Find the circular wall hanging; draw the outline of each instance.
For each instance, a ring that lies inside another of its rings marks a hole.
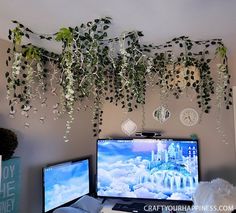
[[[170,115],[170,111],[166,108],[163,106],[161,106],[157,108],[153,111],[153,116],[155,120],[157,120],[161,123],[163,123],[169,119]]]
[[[182,110],[180,114],[180,120],[183,125],[188,126],[193,126],[197,124],[199,120],[199,116],[197,111],[195,109],[191,108],[186,108]]]

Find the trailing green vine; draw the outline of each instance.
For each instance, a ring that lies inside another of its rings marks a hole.
[[[69,116],[66,126],[65,142],[69,140],[67,135],[70,131],[77,103],[82,103],[86,98],[94,97],[94,104],[93,131],[95,137],[100,133],[102,122],[102,106],[105,100],[125,108],[130,112],[139,106],[145,104],[146,93],[147,87],[156,85],[159,89],[161,98],[164,104],[170,95],[179,98],[186,89],[190,89],[196,93],[198,106],[205,114],[210,112],[213,94],[216,94],[217,107],[221,108],[224,104],[227,110],[232,103],[232,91],[230,87],[230,76],[228,71],[227,50],[221,39],[213,39],[201,41],[194,41],[185,36],[175,38],[161,45],[147,44],[140,43],[140,39],[143,35],[141,31],[124,32],[120,36],[113,38],[107,37],[111,24],[111,17],[106,17],[74,27],[64,27],[52,35],[37,34],[17,21],[12,21],[17,25],[14,29],[9,31],[9,38],[13,43],[13,47],[8,49],[9,57],[5,63],[12,68],[6,72],[7,86],[7,95],[11,110],[10,114],[14,115],[19,104],[22,111],[27,117],[30,110],[37,111],[33,101],[38,99],[45,103],[48,90],[59,98],[58,102],[53,108],[53,113],[59,116],[67,112]],[[30,44],[22,45],[32,38],[61,43],[61,54],[56,54]],[[212,64],[217,64],[217,79],[212,75],[211,68]]]

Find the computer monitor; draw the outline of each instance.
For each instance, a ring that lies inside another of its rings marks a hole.
[[[90,157],[85,157],[83,158],[70,160],[62,162],[49,165],[43,168],[43,213],[50,213],[54,210],[59,207],[68,205],[76,201],[76,200],[84,195],[89,194],[91,189],[90,185],[91,181],[90,174],[91,176],[90,167]]]
[[[98,197],[127,198],[144,199],[189,201],[192,202],[193,196],[194,193],[199,181],[199,162],[198,141],[191,139],[147,139],[101,139],[97,140],[97,187],[96,192]]]

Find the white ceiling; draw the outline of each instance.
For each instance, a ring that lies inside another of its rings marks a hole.
[[[161,43],[177,36],[188,35],[195,39],[204,39],[218,37],[222,38],[226,40],[236,38],[236,0],[66,0],[0,0],[0,38],[7,39],[8,29],[13,26],[10,20],[17,20],[34,31],[40,33],[53,33],[63,26],[75,26],[99,17],[108,16],[113,17],[113,24],[111,34],[116,35],[126,30],[142,30],[145,35],[144,40],[148,42]],[[54,45],[50,47],[48,43],[40,44],[49,48],[56,48]]]

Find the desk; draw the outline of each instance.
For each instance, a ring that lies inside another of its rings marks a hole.
[[[112,210],[112,208],[117,202],[121,202],[120,201],[108,200],[106,200],[102,209],[100,212],[101,213],[124,213],[124,211],[116,211]]]
[[[133,203],[135,201],[126,202],[122,200],[116,199],[106,199],[106,201],[104,202],[102,210],[101,209],[100,213],[125,213],[125,211],[122,211],[112,210],[112,208],[116,203],[120,203],[129,204]],[[142,202],[141,200],[140,203]]]
[[[112,210],[112,208],[116,203],[120,203],[129,204],[134,202],[138,202],[136,201],[126,202],[121,200],[115,199],[108,199],[104,202],[102,210],[101,209],[100,213],[125,213],[124,211],[120,211]],[[150,208],[154,209],[158,205],[152,202],[137,201],[141,203],[142,202],[147,203],[147,210],[149,205],[150,207]],[[168,207],[167,209],[163,208],[162,211],[162,213],[169,213],[172,211],[168,211]],[[147,213],[149,212],[153,212],[151,211],[147,211]],[[186,212],[184,211],[178,211],[181,212]]]

